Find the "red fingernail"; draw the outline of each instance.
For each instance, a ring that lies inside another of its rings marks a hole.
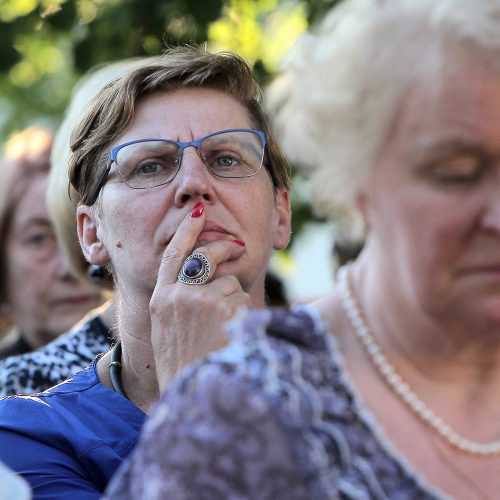
[[[199,218],[202,214],[204,210],[204,206],[202,202],[198,202],[194,207],[191,212],[191,217],[194,218]]]
[[[246,245],[246,243],[240,240],[233,240],[233,242],[242,247],[245,247]]]

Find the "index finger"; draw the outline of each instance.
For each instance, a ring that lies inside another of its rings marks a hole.
[[[178,274],[181,267],[188,255],[190,255],[199,236],[203,229],[205,218],[204,207],[202,202],[198,202],[188,215],[182,220],[175,233],[172,239],[168,244],[163,254],[158,274],[157,282],[157,286],[172,284],[177,281]]]

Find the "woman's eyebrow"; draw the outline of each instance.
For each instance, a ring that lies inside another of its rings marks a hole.
[[[50,220],[47,218],[37,216],[35,217],[26,219],[21,225],[22,230],[23,229],[27,229],[34,226],[41,226],[49,228],[52,228],[52,224]]]

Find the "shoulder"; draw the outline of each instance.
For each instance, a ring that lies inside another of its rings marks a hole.
[[[65,409],[69,405],[73,404],[75,397],[84,392],[91,394],[93,389],[97,386],[98,382],[95,372],[92,366],[87,369],[77,374],[72,378],[44,392],[36,393],[29,395],[22,395],[8,396],[0,399],[0,426],[5,429],[10,426],[14,428],[18,428],[24,425],[31,426],[41,426],[54,418],[57,418]]]
[[[104,437],[106,428],[98,419],[103,418],[109,419],[116,413],[124,412],[124,407],[136,408],[132,404],[100,383],[96,371],[94,362],[89,367],[63,382],[43,392],[24,395],[8,396],[0,399],[0,431],[20,432],[41,440],[49,440],[48,435],[65,435],[71,442],[75,442],[82,437],[92,438],[98,436]]]
[[[229,327],[230,343],[225,349],[188,368],[169,384],[144,429],[143,436],[131,459],[115,478],[107,498],[182,498],[211,491],[214,498],[290,498],[290,491],[294,491],[294,498],[325,498],[330,497],[379,498],[408,491],[418,495],[421,491],[380,443],[360,411],[345,378],[334,340],[314,308],[299,307],[292,310],[249,310],[242,313]]]
[[[228,326],[229,343],[228,347],[208,357],[209,363],[218,364],[226,369],[231,367],[242,377],[251,380],[261,388],[269,387],[278,383],[288,383],[293,381],[294,385],[303,380],[316,378],[320,372],[331,371],[335,350],[335,344],[319,314],[314,308],[307,306],[298,306],[291,309],[279,308],[260,310],[246,309]]]
[[[248,309],[242,310],[238,316],[228,325],[228,333],[232,344],[245,345],[256,345],[262,341],[268,342],[274,345],[283,347],[292,346],[314,351],[323,351],[329,348],[328,332],[318,313],[313,307],[299,305],[292,308]]]
[[[78,489],[102,489],[123,459],[136,444],[145,416],[140,410],[127,400],[100,384],[93,365],[62,384],[42,393],[23,396],[10,396],[0,400],[0,458],[16,472],[26,476],[33,488],[37,488],[39,492],[60,488],[61,493],[70,484],[79,484]]]

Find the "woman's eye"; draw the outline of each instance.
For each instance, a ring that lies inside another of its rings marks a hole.
[[[478,161],[469,157],[469,158],[458,159],[450,162],[445,162],[437,165],[431,170],[433,180],[440,184],[457,185],[465,185],[474,183],[480,179],[484,170]]]
[[[241,164],[240,160],[233,155],[223,154],[225,155],[219,155],[215,157],[214,161],[211,162],[212,165],[217,168],[233,168]]]
[[[136,174],[139,175],[148,175],[155,174],[161,171],[161,166],[157,163],[148,163],[140,166],[136,169]]]
[[[41,231],[29,234],[25,237],[23,241],[25,245],[35,251],[39,251],[48,249],[55,245],[56,239],[54,233],[50,231]]]
[[[35,234],[29,237],[27,241],[31,244],[34,245],[40,246],[44,244],[48,239],[48,235],[40,233],[41,234]]]

